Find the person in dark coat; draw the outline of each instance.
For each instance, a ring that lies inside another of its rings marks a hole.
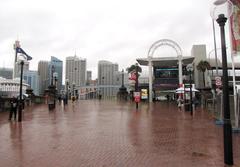
[[[11,120],[13,115],[14,115],[14,120],[16,120],[17,111],[18,103],[17,98],[14,97],[11,101],[10,104],[11,102],[11,110],[10,111],[9,120]]]

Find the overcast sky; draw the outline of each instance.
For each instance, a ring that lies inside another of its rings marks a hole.
[[[207,53],[213,49],[213,45],[212,24],[210,14],[211,0],[173,0],[169,1],[165,0],[123,0],[119,1],[113,0],[38,0],[1,0],[0,9],[0,20],[1,24],[0,33],[0,54],[1,58],[0,67],[13,67],[14,54],[13,45],[15,40],[19,39],[22,47],[33,59],[30,63],[30,70],[37,70],[38,61],[43,60],[50,60],[50,56],[55,56],[64,61],[67,56],[74,56],[75,51],[78,57],[87,58],[87,69],[93,71],[93,78],[95,78],[97,73],[97,64],[99,60],[108,60],[119,64],[120,69],[127,67],[136,62],[136,58],[142,58],[147,57],[148,50],[152,43],[158,40],[167,38],[173,40],[179,44],[183,51],[183,56],[190,56],[192,44],[207,44]],[[168,55],[176,56],[175,52],[170,48],[166,46],[159,49],[154,57]],[[217,31],[217,40],[220,41],[219,36],[219,31]],[[218,24],[215,29],[219,29]]]

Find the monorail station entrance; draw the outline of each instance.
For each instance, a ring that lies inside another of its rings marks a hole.
[[[154,98],[164,92],[165,93],[173,93],[177,88],[182,86],[183,84],[183,79],[184,71],[185,70],[187,65],[192,63],[195,57],[183,57],[182,51],[180,46],[174,41],[169,39],[162,39],[153,43],[149,48],[147,58],[141,58],[137,59],[137,60],[139,64],[144,66],[148,66],[149,76],[149,102],[152,102]],[[163,46],[168,46],[176,52],[176,57],[154,57],[154,52],[158,49]],[[169,96],[171,95],[167,95],[167,97]]]
[[[151,71],[153,75],[152,76],[152,85],[153,97],[157,100],[163,100],[167,98],[169,98],[169,100],[174,99],[175,95],[175,90],[180,87],[179,86],[179,75],[178,62],[178,58],[176,57],[165,57],[161,58],[152,58],[151,60],[152,62],[152,66]],[[192,63],[194,59],[194,57],[186,57],[182,58],[182,72],[184,76],[186,73],[186,67],[187,65]],[[143,66],[148,66],[149,62],[148,58],[141,58],[137,59],[138,63]]]

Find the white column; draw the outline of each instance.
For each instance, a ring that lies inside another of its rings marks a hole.
[[[178,55],[178,59],[179,63],[178,61],[179,68],[178,66],[179,74],[179,85],[183,83],[182,70],[182,55]]]
[[[237,112],[237,97],[236,88],[235,73],[234,59],[234,55],[232,54],[231,53],[232,61],[232,65],[233,79],[233,89],[234,93],[233,91],[234,95],[234,107],[235,121],[235,128],[238,128],[239,121],[238,116],[239,118],[239,114]]]
[[[150,58],[149,59],[148,65],[149,69],[149,101],[151,104],[152,100],[152,62]]]

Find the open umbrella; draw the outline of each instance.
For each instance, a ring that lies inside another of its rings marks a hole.
[[[181,88],[176,89],[176,93],[184,93],[184,91],[186,92],[190,92],[190,88],[186,88],[185,87],[185,91],[184,88],[183,87],[179,87]],[[192,92],[198,92],[200,91],[194,88],[192,88]]]

